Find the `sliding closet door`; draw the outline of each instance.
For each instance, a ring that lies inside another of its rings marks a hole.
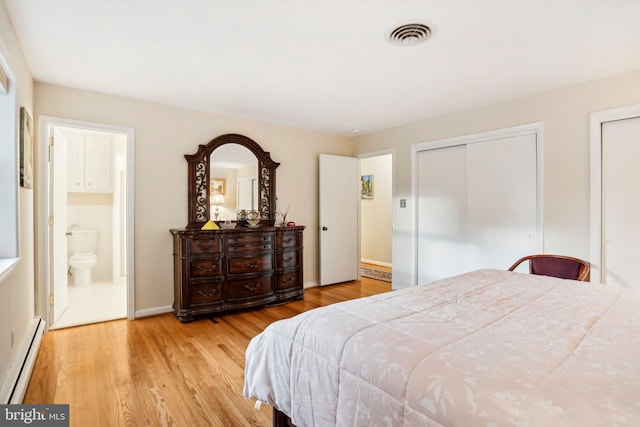
[[[536,228],[537,224],[536,185],[536,135],[528,134],[467,145],[467,218],[469,261],[468,269],[491,268],[506,269],[521,257],[537,252]]]
[[[419,233],[418,238],[418,284],[428,283],[441,278],[457,274],[465,269],[468,264],[466,245],[467,241],[466,218],[467,205],[466,194],[466,145],[455,146],[418,152],[419,183],[418,190]]]
[[[640,240],[640,193],[638,186],[640,175],[637,164],[640,157],[640,117],[602,123],[602,274],[602,281],[608,285],[628,287],[640,287],[640,274],[637,269],[638,257],[637,245]]]
[[[521,135],[422,151],[418,152],[418,284],[428,283],[434,280],[483,268],[507,269],[515,260],[525,255],[540,252],[537,228],[537,164],[536,134]]]

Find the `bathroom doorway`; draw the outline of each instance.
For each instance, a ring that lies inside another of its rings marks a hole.
[[[40,117],[41,145],[47,153],[44,175],[46,179],[47,238],[44,249],[47,267],[40,280],[41,288],[38,293],[46,303],[37,305],[47,317],[50,330],[116,319],[134,317],[132,248],[133,188],[132,166],[133,146],[133,130],[97,124],[44,117]]]

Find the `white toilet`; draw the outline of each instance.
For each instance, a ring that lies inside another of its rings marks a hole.
[[[97,242],[98,230],[73,228],[68,231],[69,241],[68,239],[70,256],[69,263],[72,269],[72,278],[74,286],[89,286],[92,281],[92,268],[96,265],[97,259]]]

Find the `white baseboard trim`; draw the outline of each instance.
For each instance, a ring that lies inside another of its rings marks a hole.
[[[373,260],[365,259],[361,259],[361,262],[367,263],[369,264],[382,266],[391,268],[392,266],[392,264],[390,263]]]
[[[308,282],[303,284],[303,289],[315,287],[319,286],[317,282]]]
[[[161,306],[159,307],[155,307],[147,309],[137,310],[135,312],[135,318],[147,317],[161,314],[170,313],[174,311],[172,306]]]
[[[26,337],[17,351],[16,357],[9,370],[0,390],[1,402],[5,404],[21,404],[29,382],[44,332],[46,323],[39,317],[34,317],[29,327]]]

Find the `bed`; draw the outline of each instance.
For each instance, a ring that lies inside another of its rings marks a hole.
[[[246,352],[244,396],[274,406],[274,425],[291,422],[297,426],[546,426],[640,426],[640,291],[498,270],[480,270],[429,284],[322,307],[272,324],[250,342]]]

